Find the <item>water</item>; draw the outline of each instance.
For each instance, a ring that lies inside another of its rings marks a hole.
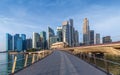
[[[7,75],[11,73],[13,63],[14,57],[14,55],[10,55],[7,53],[0,53],[0,75]],[[23,68],[24,62],[24,55],[20,55],[22,54],[18,55],[17,56],[17,60],[16,69],[14,70],[18,70]]]
[[[8,69],[8,64],[2,64],[4,63],[8,63],[8,54],[6,53],[0,53],[0,75],[7,75]]]

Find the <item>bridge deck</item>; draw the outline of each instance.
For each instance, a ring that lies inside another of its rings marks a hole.
[[[80,59],[72,55],[65,52],[59,51],[54,51],[51,55],[40,61],[22,70],[15,74],[16,75],[105,75],[107,74],[102,71],[92,66]]]

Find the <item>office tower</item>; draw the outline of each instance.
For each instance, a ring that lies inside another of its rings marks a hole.
[[[112,41],[111,36],[106,36],[104,37],[103,38],[103,44],[106,43],[111,43]]]
[[[69,23],[70,27],[69,29],[70,39],[71,45],[73,48],[75,40],[73,39],[75,39],[74,34],[74,30],[73,23],[73,19],[69,19]]]
[[[23,47],[23,41],[21,37],[18,37],[16,43],[16,50],[18,51],[22,51]]]
[[[23,47],[22,45],[23,49],[21,50],[26,50],[26,35],[25,34],[21,34],[22,42]]]
[[[77,30],[76,30],[74,34],[75,34],[75,46],[79,46],[79,34]]]
[[[58,37],[56,36],[52,36],[54,37],[50,37],[50,47],[51,49],[51,45],[54,43],[58,42]]]
[[[63,41],[63,36],[62,31],[62,27],[60,26],[61,27],[57,27],[57,33],[58,41],[61,42]]]
[[[28,39],[26,39],[26,49],[28,50],[32,48],[32,39],[30,38]]]
[[[55,35],[54,30],[52,28],[48,27],[48,50],[50,47],[50,37],[56,36]]]
[[[83,41],[84,45],[89,45],[90,43],[90,37],[89,26],[89,22],[87,18],[84,19],[83,28]]]
[[[17,43],[19,36],[19,34],[15,34],[14,37],[14,41],[13,39],[14,43],[14,47],[13,45],[15,51],[17,51]]]
[[[90,30],[90,45],[93,45],[94,43],[94,30]]]
[[[37,33],[33,32],[32,43],[32,48],[40,48],[40,43],[41,45],[40,40],[40,35]]]
[[[100,44],[100,34],[98,32],[96,35],[96,41],[95,39],[96,43],[96,44]]]
[[[66,21],[62,23],[63,33],[62,31],[63,35],[63,42],[69,43],[68,44],[70,47],[71,43],[70,45],[69,34],[69,23],[70,22]]]
[[[40,32],[41,44],[42,42],[41,46],[42,44],[41,48],[43,49],[47,49],[47,42],[46,37],[46,33],[47,32],[43,31],[41,32]]]
[[[12,50],[13,50],[13,39],[12,35],[11,35],[7,33],[6,34],[6,49],[7,51]]]

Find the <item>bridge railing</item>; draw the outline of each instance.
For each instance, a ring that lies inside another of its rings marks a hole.
[[[7,75],[12,74],[10,75],[14,74],[14,73],[19,71],[31,65],[45,57],[49,55],[49,53],[50,55],[52,51],[45,50],[47,51],[32,52],[28,52],[18,53],[11,53],[9,54],[14,55],[13,61],[8,62],[6,63],[0,64],[2,66],[3,65],[7,65],[8,69],[7,67],[7,72],[3,71],[0,70],[0,75]],[[23,58],[20,58],[19,60],[19,55],[23,56]]]
[[[101,70],[102,71],[106,72],[107,75],[120,75],[120,63],[114,62],[106,59],[105,57],[101,58],[94,56],[96,55],[92,55],[92,56],[87,54],[81,53],[80,54],[76,54],[76,56],[87,62],[97,68]]]

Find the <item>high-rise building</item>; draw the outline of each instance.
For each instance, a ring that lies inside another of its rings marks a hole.
[[[23,47],[23,41],[21,37],[17,38],[16,44],[17,42],[16,47],[17,47],[16,50],[18,51],[22,51]]]
[[[52,28],[48,27],[48,50],[50,47],[50,37],[54,37],[55,35],[54,30]]]
[[[15,34],[14,37],[14,41],[13,39],[14,43],[14,47],[13,45],[14,48],[13,48],[16,52],[17,50],[17,42],[19,38],[19,34]]]
[[[56,36],[52,36],[54,37],[50,37],[50,48],[52,44],[58,42],[58,37]]]
[[[90,45],[93,45],[94,43],[94,30],[90,30]]]
[[[62,31],[62,27],[60,26],[61,27],[57,27],[57,33],[58,41],[61,42],[63,41],[63,36]]]
[[[63,33],[62,31],[63,35],[63,42],[69,43],[67,44],[70,46],[71,46],[69,36],[69,23],[70,22],[66,21],[62,23]]]
[[[74,34],[74,30],[73,23],[73,19],[70,19],[69,21],[70,27],[69,27],[70,39],[71,45],[73,48],[75,40],[73,39],[75,39]]]
[[[79,34],[77,30],[76,30],[74,34],[75,34],[75,46],[79,46]]]
[[[111,43],[112,41],[111,36],[106,36],[104,37],[103,38],[103,44],[106,43]]]
[[[100,44],[100,34],[98,32],[96,35],[96,41],[95,39],[96,44]]]
[[[32,39],[30,38],[28,39],[26,39],[26,49],[28,50],[32,48]]]
[[[47,42],[46,37],[46,33],[47,32],[43,31],[41,32],[40,32],[41,44],[42,42],[41,46],[42,44],[41,48],[43,49],[47,49]]]
[[[21,34],[22,42],[23,47],[22,45],[22,47],[23,49],[21,50],[26,50],[26,35],[25,34]]]
[[[37,33],[33,32],[32,43],[32,48],[40,48],[40,43],[41,45],[40,40],[40,35]]]
[[[90,43],[90,31],[89,26],[89,22],[87,18],[84,19],[83,28],[83,41],[84,45],[89,45]]]
[[[13,39],[12,35],[11,35],[7,33],[6,34],[6,49],[7,51],[12,50],[13,50]]]

